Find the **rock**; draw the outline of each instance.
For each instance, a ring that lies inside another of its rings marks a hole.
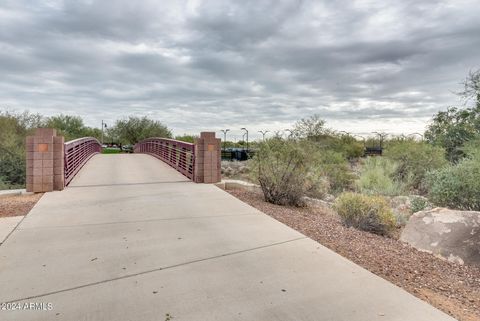
[[[241,189],[250,191],[255,192],[260,192],[262,191],[260,186],[259,185],[239,180],[236,180],[229,179],[225,180],[221,181],[226,185],[224,185],[224,189],[228,190]]]
[[[332,203],[335,202],[335,196],[330,194],[325,194],[322,198],[322,200],[328,203]]]
[[[233,176],[231,175],[235,172],[234,171],[231,167],[227,167],[225,170],[225,172],[224,172],[226,176]]]
[[[435,208],[435,209],[418,212],[412,215],[401,235],[400,240],[408,243],[417,249],[429,252],[453,262],[463,264],[463,263],[480,265],[480,212],[452,210],[444,208]]]
[[[324,200],[320,199],[313,198],[306,196],[304,196],[303,199],[308,206],[318,207],[317,206],[328,208],[332,208],[332,202],[328,202]]]
[[[407,222],[412,214],[420,210],[428,210],[433,209],[427,198],[417,195],[410,195],[408,196],[398,196],[390,198],[390,205],[395,216],[397,221],[397,226],[404,226]]]

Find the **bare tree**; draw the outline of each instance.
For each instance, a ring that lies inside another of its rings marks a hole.
[[[470,71],[468,75],[463,83],[464,87],[463,91],[456,93],[459,95],[464,98],[466,102],[472,99],[476,100],[476,104],[479,109],[480,107],[480,70],[476,70],[478,71]]]
[[[307,118],[303,118],[295,123],[292,133],[295,137],[300,138],[305,138],[314,140],[317,138],[329,133],[328,129],[325,128],[325,120],[322,119],[319,114],[315,114]]]

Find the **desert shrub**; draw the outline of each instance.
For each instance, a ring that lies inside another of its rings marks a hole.
[[[330,193],[337,194],[349,189],[352,187],[355,177],[345,157],[340,153],[333,151],[319,148],[318,155],[316,158],[316,163],[319,168],[321,175],[325,178],[328,183],[328,189]]]
[[[424,182],[426,174],[429,171],[438,169],[446,165],[447,161],[445,157],[445,152],[443,148],[431,145],[425,142],[418,142],[414,140],[408,139],[406,140],[399,140],[389,143],[385,151],[384,156],[396,162],[397,166],[395,170],[394,177],[398,180],[403,182],[410,189],[418,190],[421,192],[427,192],[424,188]]]
[[[395,219],[395,223],[397,227],[403,227],[407,224],[408,220],[409,217],[406,216],[401,213],[397,213],[393,212]]]
[[[358,191],[365,194],[374,195],[378,195],[395,196],[404,194],[405,188],[401,182],[395,179],[395,174],[399,165],[387,158],[379,157],[367,157],[365,160],[360,170],[359,178],[356,180],[355,184]]]
[[[462,148],[462,152],[467,155],[470,158],[480,159],[480,137],[476,137],[478,138],[473,139],[470,141],[466,142],[464,146]]]
[[[434,204],[447,207],[464,210],[480,210],[480,153],[477,146],[477,151],[473,152],[466,158],[457,163],[429,173],[427,177],[428,195],[430,199]]]
[[[9,186],[1,180],[3,179],[1,177],[0,179],[0,190],[4,190],[9,188]]]
[[[364,153],[364,147],[363,142],[356,141],[354,137],[346,135],[340,136],[336,133],[330,132],[323,135],[310,138],[310,140],[315,142],[323,150],[327,150],[335,152],[341,155],[345,159],[352,159],[361,157]]]
[[[306,118],[304,118],[295,123],[292,133],[292,137],[302,140],[307,140],[311,142],[315,142],[323,151],[327,150],[336,152],[342,154],[344,158],[351,159],[363,156],[364,148],[363,144],[350,135],[341,135],[333,130],[326,127],[326,122],[322,119],[320,115],[316,114]]]
[[[333,150],[342,154],[345,158],[350,159],[358,158],[363,156],[364,152],[364,146],[363,142],[359,142],[353,137],[349,135],[343,135],[339,137],[335,137],[331,144]]]
[[[306,141],[285,140],[277,137],[267,140],[259,145],[258,149],[250,165],[253,177],[259,182],[266,201],[276,204],[285,205],[304,206],[303,196],[310,195],[314,197],[318,197],[324,192],[325,182],[322,178],[320,168],[316,165],[319,158],[319,152],[312,144]]]
[[[410,210],[412,214],[417,212],[425,210],[429,205],[429,204],[428,200],[422,197],[414,197],[411,199]]]
[[[342,193],[336,200],[334,207],[337,212],[346,226],[351,226],[366,231],[382,235],[387,235],[395,228],[396,220],[394,215],[386,199],[379,196],[372,196],[354,193]]]

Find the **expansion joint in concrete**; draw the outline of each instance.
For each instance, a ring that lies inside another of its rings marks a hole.
[[[202,262],[209,261],[221,258],[254,251],[297,241],[302,240],[307,238],[306,236],[279,242],[273,243],[243,250],[240,250],[222,254],[205,258],[193,260],[185,262],[164,267],[161,267],[140,272],[100,281],[89,283],[78,286],[45,293],[28,297],[20,298],[8,301],[4,303],[21,302],[19,301],[29,300],[52,295],[62,293],[68,292],[80,289],[99,285],[120,280],[126,279],[161,271],[189,265]]]

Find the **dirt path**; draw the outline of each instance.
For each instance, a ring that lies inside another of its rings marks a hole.
[[[4,196],[0,197],[0,217],[21,216],[26,215],[33,207],[42,196],[42,192],[37,194],[24,195],[20,195]]]
[[[228,191],[233,195],[283,223],[306,235],[368,270],[393,283],[443,311],[462,321],[480,321],[480,267],[453,264],[437,258],[429,254],[418,251],[393,238],[386,238],[351,228],[344,227],[334,212],[324,208],[296,208],[273,205],[264,201],[262,195],[245,191]]]

